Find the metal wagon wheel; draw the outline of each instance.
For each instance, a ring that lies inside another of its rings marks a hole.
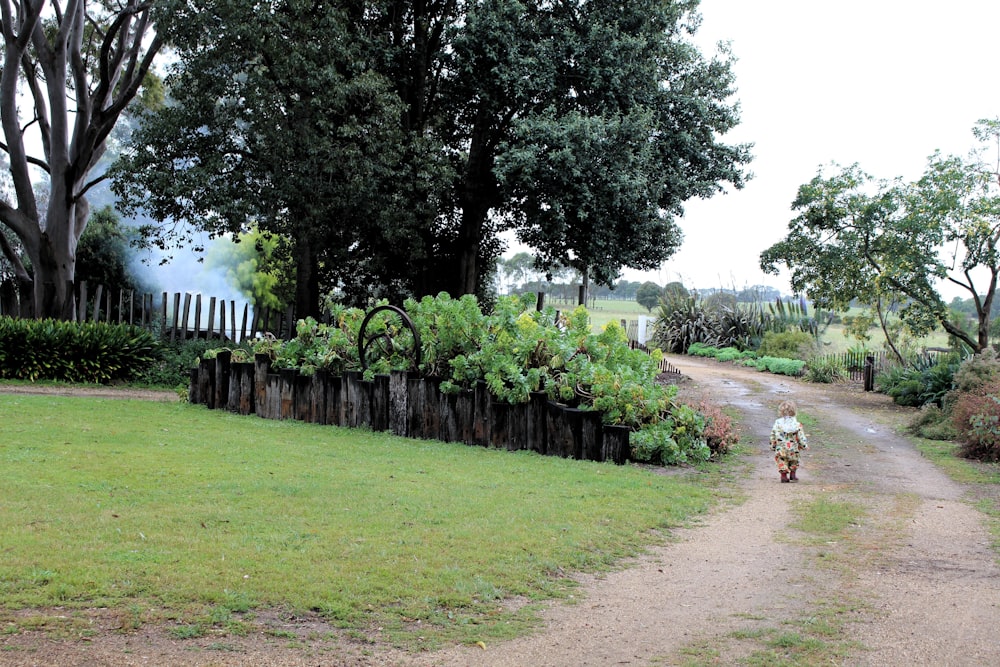
[[[405,311],[395,306],[386,305],[376,307],[367,314],[361,326],[358,342],[359,356],[363,370],[367,370],[372,363],[381,358],[401,357],[409,361],[409,370],[418,370],[421,360],[421,341],[417,329]]]

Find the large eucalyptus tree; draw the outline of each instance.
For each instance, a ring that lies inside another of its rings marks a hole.
[[[0,197],[0,222],[17,237],[29,262],[26,266],[11,242],[0,234],[0,249],[20,279],[34,281],[34,308],[37,316],[72,318],[75,311],[70,287],[75,279],[76,249],[90,216],[87,193],[101,177],[94,177],[94,168],[105,152],[108,139],[116,123],[139,92],[163,40],[153,31],[153,1],[125,0],[115,3],[79,0],[0,0],[4,51],[3,65],[0,71],[0,119],[4,136],[0,147],[8,159],[13,195]],[[40,207],[35,185],[49,194],[47,206]]]

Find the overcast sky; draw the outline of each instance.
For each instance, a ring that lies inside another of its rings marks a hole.
[[[1000,96],[997,31],[1000,27],[1000,3],[989,0],[953,0],[949,3],[894,0],[842,0],[835,2],[792,0],[701,0],[703,22],[696,38],[704,53],[714,53],[717,41],[731,41],[742,122],[725,140],[731,143],[754,143],[753,177],[743,190],[689,203],[681,224],[686,237],[680,252],[657,272],[625,275],[629,279],[651,279],[661,284],[680,279],[689,287],[739,287],[763,283],[788,291],[787,277],[765,276],[759,269],[759,253],[785,236],[797,187],[815,176],[820,165],[857,163],[876,178],[919,178],[933,150],[965,155],[975,144],[970,130],[978,119],[1000,117]]]

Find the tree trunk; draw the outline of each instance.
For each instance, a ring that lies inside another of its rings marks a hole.
[[[456,243],[456,256],[458,260],[458,273],[456,277],[456,296],[467,294],[479,295],[482,287],[482,272],[480,262],[483,255],[483,238],[490,211],[497,197],[498,189],[493,170],[494,157],[490,143],[491,133],[490,123],[492,118],[484,103],[480,106],[472,133],[468,158],[459,195],[459,203],[462,209],[461,225]]]
[[[309,239],[304,235],[296,240],[294,252],[296,271],[295,306],[295,318],[304,318],[308,316],[319,317],[319,293],[318,278],[316,268],[316,256],[312,249],[312,245]]]

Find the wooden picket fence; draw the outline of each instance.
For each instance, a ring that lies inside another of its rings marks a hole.
[[[511,450],[523,450],[567,458],[625,463],[630,456],[628,426],[603,425],[601,413],[555,403],[542,392],[532,393],[528,403],[514,405],[499,402],[491,395],[484,381],[456,395],[440,392],[440,378],[427,378],[401,371],[375,377],[372,381],[364,381],[360,372],[348,372],[339,377],[321,371],[308,377],[293,369],[273,370],[269,355],[257,354],[253,362],[233,362],[230,351],[221,351],[215,359],[202,361],[190,374],[189,402],[245,415],[254,414],[267,419],[293,419],[309,422],[390,432],[403,437],[438,440]]]
[[[75,317],[77,321],[103,322],[135,325],[158,333],[165,339],[214,338],[239,341],[266,333],[285,340],[295,335],[295,321],[293,310],[256,309],[249,302],[205,296],[194,293],[138,293],[131,290],[110,290],[101,285],[90,288],[85,280],[70,287],[75,295],[76,307]],[[17,318],[34,318],[33,299],[33,287],[31,281],[7,281],[0,284],[0,314]]]

